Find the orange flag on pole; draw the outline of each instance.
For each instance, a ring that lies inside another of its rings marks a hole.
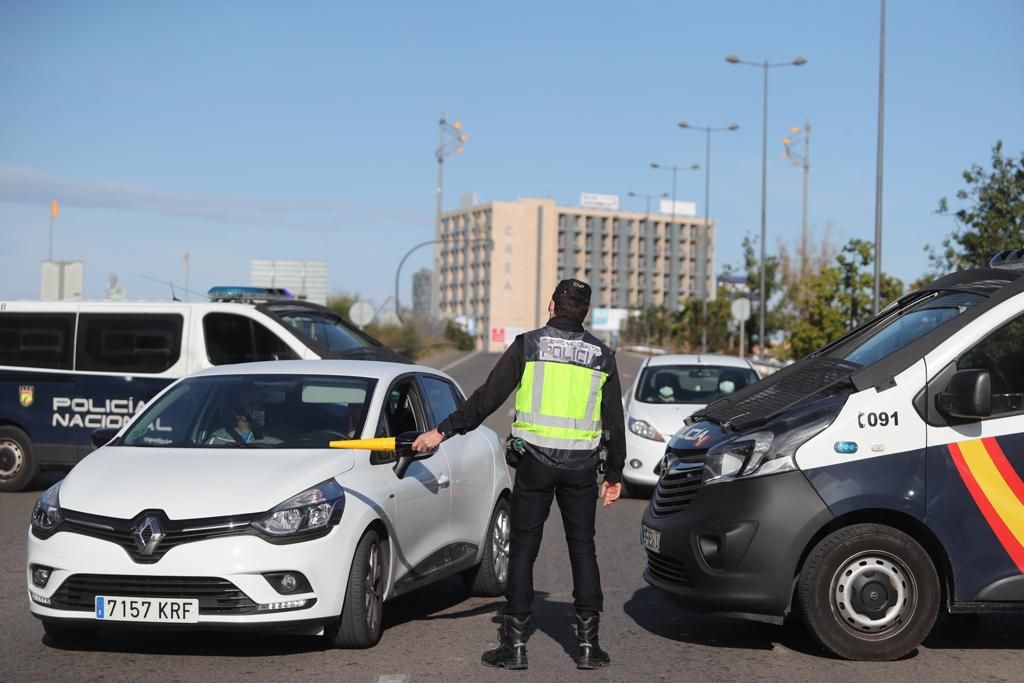
[[[59,214],[59,207],[58,202],[55,200],[51,202],[51,219],[56,219]]]

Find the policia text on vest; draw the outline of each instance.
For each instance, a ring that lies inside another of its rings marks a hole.
[[[558,501],[571,559],[579,648],[576,658],[578,668],[595,668],[609,664],[609,657],[598,645],[598,619],[604,605],[594,540],[596,503],[599,496],[607,507],[619,497],[625,456],[625,438],[620,385],[613,351],[582,327],[590,302],[590,286],[577,280],[565,280],[558,284],[547,311],[553,316],[544,327],[518,336],[499,360],[483,386],[477,389],[462,407],[442,421],[436,430],[423,434],[412,447],[418,450],[432,450],[446,437],[474,430],[515,391],[515,417],[511,432],[524,446],[511,499],[509,564],[503,622],[499,630],[499,648],[484,653],[483,664],[519,669],[526,668],[526,635],[534,597],[533,567],[540,545],[543,526],[554,498]],[[598,451],[603,429],[609,433],[607,469],[599,495],[597,480]]]

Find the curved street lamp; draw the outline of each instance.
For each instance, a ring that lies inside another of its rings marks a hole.
[[[763,68],[763,121],[762,154],[761,202],[760,271],[759,335],[760,359],[764,361],[766,347],[765,330],[766,292],[766,199],[767,151],[768,76],[769,69],[777,67],[801,66],[807,63],[806,59],[799,56],[788,62],[770,63],[766,60],[762,62],[754,62],[743,60],[735,55],[729,55],[724,59],[729,63]]]

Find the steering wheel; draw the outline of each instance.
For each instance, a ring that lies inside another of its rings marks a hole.
[[[324,440],[328,441],[333,440],[346,440],[352,438],[350,435],[335,430],[323,429],[300,435],[299,440],[304,441],[311,441]]]

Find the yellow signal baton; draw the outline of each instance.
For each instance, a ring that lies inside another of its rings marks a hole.
[[[395,437],[384,437],[380,438],[340,440],[329,441],[329,448],[346,449],[352,449],[378,451],[386,451],[393,452],[398,450],[398,448]]]

